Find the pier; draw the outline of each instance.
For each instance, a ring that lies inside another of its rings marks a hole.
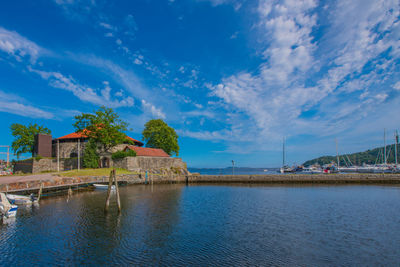
[[[151,184],[170,183],[184,183],[188,184],[207,183],[245,183],[306,184],[400,184],[400,174],[293,174],[281,175],[277,174],[255,175],[202,175],[198,174],[182,175],[174,175],[170,174],[166,175],[148,173],[147,178],[145,172],[141,173],[127,174],[117,174],[118,182],[128,184],[145,184],[150,180]],[[65,190],[90,186],[94,183],[109,183],[109,176],[83,176],[67,177],[59,176],[55,173],[53,174],[42,174],[22,176],[6,176],[0,177],[0,192],[24,192],[26,193],[37,192],[43,182],[43,190],[47,192],[50,191]]]

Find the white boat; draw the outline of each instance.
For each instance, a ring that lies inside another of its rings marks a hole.
[[[7,218],[11,217],[15,217],[17,213],[18,206],[10,204],[5,194],[4,193],[0,193],[0,212],[2,216]]]
[[[290,173],[295,172],[295,169],[291,167],[287,166],[284,166],[280,168],[280,173]]]
[[[37,198],[36,200],[33,196],[33,194],[29,196],[18,195],[10,194],[5,195],[11,204],[20,205],[31,205],[35,203],[37,203]]]
[[[93,186],[97,189],[103,190],[107,190],[108,188],[108,184],[93,184]],[[115,185],[112,185],[111,188],[111,190],[115,190]]]
[[[307,168],[303,168],[303,170],[299,173],[308,174],[314,174],[323,173],[323,170],[320,168],[313,166]]]

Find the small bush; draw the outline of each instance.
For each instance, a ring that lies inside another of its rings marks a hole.
[[[37,161],[38,161],[43,158],[42,156],[38,155],[37,156],[33,158]]]
[[[130,157],[136,157],[136,152],[132,150],[127,150],[129,151],[118,151],[112,154],[112,160],[123,159],[121,158]]]

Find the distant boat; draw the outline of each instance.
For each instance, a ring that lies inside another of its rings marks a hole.
[[[36,198],[33,197],[33,195],[29,196],[18,195],[10,194],[5,195],[11,204],[20,205],[31,205],[38,202]]]
[[[291,173],[296,172],[295,168],[287,166],[284,166],[280,168],[280,173]]]
[[[283,145],[282,149],[283,147],[282,154],[283,158],[282,159],[282,166],[279,171],[280,173],[284,173],[295,172],[295,169],[288,166],[286,166],[285,161],[285,138],[283,138]]]
[[[11,217],[15,217],[17,213],[18,207],[17,205],[12,205],[8,200],[5,194],[4,193],[0,193],[0,211],[1,215],[7,218]]]
[[[262,171],[267,172],[268,172],[268,169],[265,169]]]
[[[107,190],[108,188],[108,184],[93,184],[93,186],[97,189],[103,190]],[[111,190],[115,190],[115,185],[112,185],[111,188]]]
[[[334,164],[330,164],[332,165],[325,166],[323,170],[323,173],[338,173],[338,169],[337,168]]]
[[[310,166],[312,167],[304,168],[303,169],[301,172],[301,173],[306,174],[316,174],[321,173],[324,171],[320,168],[316,168],[318,167]]]

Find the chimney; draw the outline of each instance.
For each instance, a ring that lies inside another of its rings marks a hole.
[[[51,135],[43,134],[37,134],[35,137],[35,141],[33,154],[34,158],[35,156],[48,157],[52,157],[52,137]]]

